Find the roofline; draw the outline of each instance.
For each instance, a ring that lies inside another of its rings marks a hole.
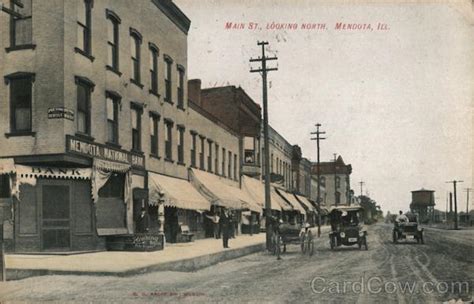
[[[153,4],[157,7],[182,31],[187,35],[190,27],[191,21],[180,9],[177,5],[170,0],[151,0]]]

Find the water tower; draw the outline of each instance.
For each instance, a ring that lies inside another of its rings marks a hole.
[[[435,202],[434,195],[435,191],[423,189],[412,191],[412,200],[410,206],[411,212],[417,213],[419,216],[419,221],[424,222],[433,221],[434,217],[434,210]]]

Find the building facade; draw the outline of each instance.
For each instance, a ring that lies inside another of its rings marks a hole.
[[[320,162],[320,175],[321,179],[320,182],[326,191],[326,207],[332,206],[347,205],[352,201],[350,183],[350,175],[352,171],[352,167],[349,163],[347,166],[341,156],[333,161],[325,162]],[[318,173],[318,167],[316,163],[312,163],[312,175],[316,177]]]

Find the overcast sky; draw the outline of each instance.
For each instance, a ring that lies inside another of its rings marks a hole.
[[[444,182],[454,179],[465,180],[458,188],[458,199],[460,211],[466,209],[466,187],[472,187],[473,163],[473,114],[472,110],[473,84],[473,30],[468,17],[471,12],[441,4],[368,4],[348,5],[310,1],[248,1],[174,0],[192,22],[188,38],[188,79],[200,78],[204,87],[231,85],[241,86],[257,103],[261,104],[261,76],[250,72],[249,58],[261,55],[257,40],[269,41],[268,55],[276,55],[279,62],[272,62],[279,70],[269,74],[269,108],[270,124],[290,142],[301,146],[304,156],[312,160],[316,160],[316,143],[309,139],[315,123],[320,122],[327,133],[327,139],[321,143],[321,160],[331,160],[334,152],[342,156],[346,163],[352,164],[351,187],[360,194],[359,180],[365,182],[364,190],[381,205],[384,211],[408,210],[411,199],[410,191],[424,188],[436,191],[437,208],[445,210],[447,193],[453,186]],[[372,30],[335,30],[337,22],[364,24],[371,24]],[[297,23],[299,29],[266,29],[270,23]],[[321,23],[326,25],[326,30],[303,30],[301,23]],[[246,29],[225,29],[226,22],[244,23]],[[377,31],[378,22],[387,24],[389,30]],[[249,22],[257,22],[260,29],[248,30]]]

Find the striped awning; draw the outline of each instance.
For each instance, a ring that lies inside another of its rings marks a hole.
[[[286,190],[275,188],[278,194],[282,197],[290,204],[291,204],[294,210],[299,212],[302,214],[306,214],[306,212],[302,205],[301,205],[293,194],[285,191]]]
[[[14,160],[11,158],[8,158],[4,159],[0,159],[0,174],[14,174],[15,172],[15,167]]]
[[[299,195],[295,194],[296,197],[301,204],[303,204],[307,211],[311,212],[315,212],[316,214],[317,210],[316,209],[307,198],[301,195]]]
[[[15,165],[17,177],[18,180],[40,178],[46,178],[69,179],[81,179],[86,180],[91,179],[91,168],[76,168],[56,167],[34,166]]]

